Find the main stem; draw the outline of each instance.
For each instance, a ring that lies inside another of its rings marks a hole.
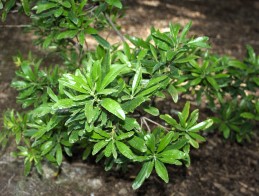
[[[122,41],[122,42],[126,42],[125,38],[124,37],[120,32],[112,21],[110,17],[106,14],[104,14],[105,17],[113,29],[115,31]]]

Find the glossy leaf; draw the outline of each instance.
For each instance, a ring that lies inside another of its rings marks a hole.
[[[125,113],[121,107],[121,105],[119,103],[112,99],[108,98],[104,98],[101,102],[101,106],[111,113],[118,117],[119,118],[123,120],[125,120]]]
[[[158,153],[162,151],[168,146],[172,139],[174,135],[174,132],[170,131],[172,132],[167,133],[161,140],[159,143],[157,151]]]
[[[169,180],[169,179],[167,170],[164,164],[158,160],[156,160],[155,163],[155,168],[156,172],[161,179],[163,179],[167,184]]]
[[[135,156],[129,147],[122,142],[118,141],[115,142],[115,143],[117,147],[121,154],[129,159],[134,159]]]
[[[150,175],[152,171],[154,166],[154,162],[153,161],[149,161],[149,162],[144,163],[140,171],[137,176],[132,185],[132,188],[135,190],[139,188],[143,183]]]

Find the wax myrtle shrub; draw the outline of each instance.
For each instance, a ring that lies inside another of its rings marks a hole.
[[[12,85],[18,92],[17,101],[27,110],[23,112],[7,111],[4,116],[4,128],[1,132],[0,137],[1,144],[6,144],[8,137],[14,137],[17,144],[17,151],[13,154],[24,158],[25,174],[29,174],[33,166],[42,174],[41,164],[44,160],[60,167],[65,156],[72,156],[81,151],[83,159],[93,158],[102,163],[107,171],[113,168],[126,168],[128,164],[140,164],[141,168],[133,184],[134,189],[138,189],[154,170],[160,178],[168,183],[169,179],[166,165],[190,165],[190,147],[199,148],[199,143],[206,140],[199,132],[212,126],[212,119],[198,121],[199,113],[197,109],[191,111],[191,102],[204,103],[206,107],[214,113],[214,127],[222,131],[225,137],[235,138],[239,141],[249,138],[252,133],[253,127],[258,119],[259,107],[258,98],[255,93],[258,88],[258,58],[251,47],[248,47],[248,56],[243,62],[227,57],[219,57],[206,52],[209,47],[207,37],[191,37],[187,36],[191,23],[182,28],[178,25],[170,24],[168,32],[161,32],[155,28],[151,28],[150,35],[145,39],[130,36],[126,36],[127,42],[123,36],[119,34],[123,41],[122,44],[111,45],[99,35],[100,31],[109,25],[118,33],[115,20],[119,16],[122,5],[120,0],[78,1],[71,0],[65,1],[21,1],[21,3],[13,1],[3,1],[3,20],[12,8],[21,10],[31,17],[32,21],[31,29],[37,36],[35,43],[64,57],[62,65],[43,67],[40,61],[30,55],[26,60],[20,56],[13,58],[18,68]],[[182,110],[164,114],[157,100],[168,101],[168,94],[171,98],[170,101],[176,103],[186,95],[192,95],[192,99],[186,102]],[[99,44],[95,50],[89,50],[84,36],[93,37]]]
[[[111,24],[116,27],[115,20],[123,14],[122,9],[122,4],[120,0],[68,0],[64,1],[60,0],[23,0],[19,1],[13,0],[2,0],[0,6],[2,9],[2,20],[4,21],[9,13],[12,11],[16,11],[23,12],[30,17],[31,23],[29,26],[29,30],[34,32],[37,37],[34,43],[42,47],[44,49],[48,49],[48,51],[52,51],[59,52],[66,62],[70,69],[74,69],[81,64],[84,52],[84,50],[88,47],[85,38],[90,37],[94,38],[97,42],[105,47],[110,47],[109,43],[103,38],[98,33],[105,28],[108,28]]]
[[[183,73],[187,78],[186,89],[187,89],[186,93],[189,94],[194,93],[198,105],[205,101],[206,103],[206,108],[212,112],[214,117],[214,129],[217,129],[223,133],[224,138],[229,138],[241,142],[245,140],[250,141],[252,135],[255,134],[256,125],[258,122],[258,111],[259,64],[259,56],[257,56],[251,46],[247,46],[247,57],[242,61],[237,60],[230,57],[220,57],[213,55],[205,54],[205,55],[201,62],[193,61],[182,68]]]

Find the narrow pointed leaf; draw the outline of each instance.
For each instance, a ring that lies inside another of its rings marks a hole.
[[[167,133],[167,135],[162,138],[158,146],[157,153],[158,151],[158,153],[162,151],[168,146],[172,139],[174,135],[174,132],[170,131],[172,132]]]
[[[135,156],[129,147],[122,142],[118,141],[116,141],[116,145],[121,154],[129,159],[134,159]]]
[[[187,130],[187,131],[194,132],[201,130],[204,130],[208,128],[213,124],[213,120],[211,119],[209,119],[204,121],[200,123],[199,123],[196,125]]]
[[[103,140],[95,144],[93,148],[92,155],[95,155],[96,154],[103,148],[108,144],[108,141]]]
[[[161,179],[163,179],[167,184],[169,180],[169,179],[167,170],[164,164],[158,160],[156,160],[155,163],[155,168],[156,172]]]
[[[149,162],[144,163],[140,171],[137,176],[132,185],[132,188],[135,190],[139,188],[143,183],[150,175],[152,171],[154,166],[154,162],[153,161],[149,161]]]
[[[56,160],[59,166],[61,165],[63,157],[62,149],[60,144],[57,144],[56,156]]]
[[[119,118],[123,120],[125,120],[125,113],[121,107],[119,103],[112,99],[108,98],[104,98],[101,102],[101,106],[111,113],[118,117]]]

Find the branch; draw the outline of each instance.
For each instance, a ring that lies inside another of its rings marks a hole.
[[[124,37],[120,32],[112,21],[110,17],[106,14],[104,14],[105,17],[113,29],[115,31],[122,41],[122,42],[126,42],[125,38]]]
[[[31,25],[0,25],[0,28],[22,28],[31,27]]]
[[[149,122],[158,126],[166,130],[167,131],[171,130],[170,129],[152,120],[146,117],[141,117],[141,121],[143,121],[146,126],[147,127],[149,132],[151,131],[146,121],[150,121]]]

